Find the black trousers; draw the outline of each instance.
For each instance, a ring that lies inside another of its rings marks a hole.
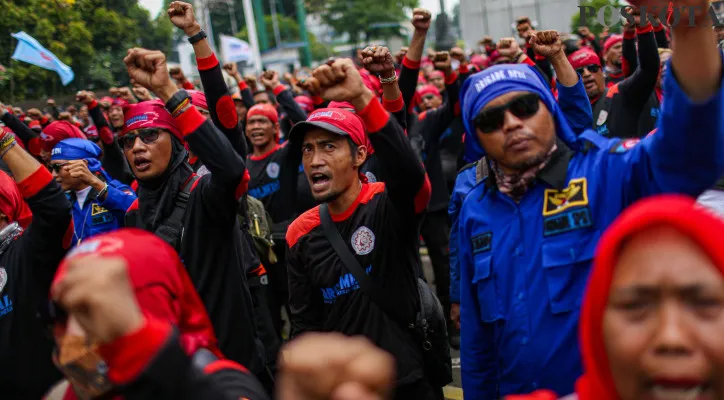
[[[435,280],[436,294],[442,305],[449,326],[450,324],[450,276],[449,253],[449,240],[450,230],[447,210],[444,209],[427,213],[421,228],[421,234],[424,240],[432,264]]]

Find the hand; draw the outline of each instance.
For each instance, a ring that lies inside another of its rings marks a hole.
[[[348,337],[335,333],[314,333],[304,335],[286,345],[280,355],[280,374],[278,382],[279,398],[285,400],[347,399],[380,400],[387,398],[391,392],[395,372],[394,359],[386,352],[376,347],[366,339],[359,337]]]
[[[639,8],[634,7],[626,7],[627,12],[633,17],[635,22],[631,24],[628,19],[624,19],[623,23],[623,27],[625,31],[630,31],[628,32],[634,31],[636,27],[640,25],[640,21],[641,17]]]
[[[509,38],[504,38],[499,41],[497,45],[497,49],[501,56],[506,57],[512,59],[516,57],[521,51],[518,43],[513,37],[507,37]]]
[[[69,112],[65,111],[64,112],[60,112],[58,116],[58,120],[63,121],[70,121],[72,117],[72,116]]]
[[[150,92],[145,88],[141,86],[135,86],[132,90],[135,95],[139,100],[144,101],[152,100],[152,96]]]
[[[447,75],[452,71],[452,59],[447,51],[443,51],[441,52],[437,52],[433,60],[434,65],[435,69],[439,70],[443,72]]]
[[[233,76],[237,74],[238,73],[238,69],[236,63],[226,63],[223,65],[223,69],[228,73]]]
[[[187,36],[192,36],[198,33],[201,29],[195,17],[193,7],[191,4],[179,1],[175,1],[169,4],[168,14],[173,24],[184,31]]]
[[[87,91],[78,91],[76,95],[76,101],[80,102],[86,105],[90,105],[95,100],[95,96],[91,92]]]
[[[374,96],[370,90],[365,86],[359,73],[351,59],[339,59],[329,64],[324,64],[315,69],[313,73],[314,78],[319,82],[320,88],[320,95],[327,101],[344,101],[352,103],[359,110],[363,109],[366,105],[365,100],[368,102]]]
[[[305,78],[298,82],[299,87],[309,92],[313,96],[319,95],[320,91],[320,85],[318,80],[312,77],[308,78]]]
[[[276,71],[269,70],[265,72],[261,75],[260,80],[267,90],[272,90],[280,85],[278,74]]]
[[[128,87],[121,87],[123,88],[119,88],[119,97],[124,100],[128,101],[130,103],[136,103],[136,99],[133,95],[131,91]]]
[[[580,26],[577,28],[577,32],[580,37],[586,39],[591,35],[590,29],[586,26]]]
[[[418,8],[413,9],[412,24],[417,32],[425,33],[429,30],[431,23],[431,13],[426,9]]]
[[[532,35],[530,43],[535,53],[545,57],[550,58],[563,53],[563,48],[562,41],[558,31],[552,30],[547,30],[545,31],[539,31]]]
[[[608,36],[609,34],[609,27],[605,26],[604,27],[602,31],[599,35],[599,39],[602,39]]]
[[[68,262],[67,269],[59,281],[55,283],[51,291],[51,297],[68,312],[69,316],[77,321],[92,341],[105,344],[124,336],[141,328],[144,323],[144,318],[136,300],[127,271],[126,261],[121,258],[103,258],[95,256],[73,258]]]
[[[183,72],[180,67],[173,67],[169,69],[169,74],[171,78],[180,83],[186,82],[186,78]]]
[[[369,46],[362,51],[362,63],[365,69],[384,78],[388,78],[394,76],[395,72],[394,60],[388,48],[383,46]]]
[[[252,93],[257,91],[257,81],[255,76],[253,75],[249,75],[249,74],[244,76],[244,80],[247,84],[247,86],[251,89]]]
[[[464,52],[462,48],[456,47],[455,47],[450,50],[450,55],[453,59],[458,61],[462,64],[466,62],[466,57]]]
[[[34,120],[38,120],[42,118],[43,114],[42,113],[39,109],[35,108],[32,108],[27,111],[26,115],[30,118]]]
[[[115,98],[119,96],[119,89],[116,87],[112,87],[109,89],[109,93],[110,97],[111,97]]]
[[[133,48],[128,50],[127,55],[124,59],[128,72],[132,84],[138,84],[154,92],[165,104],[178,90],[175,85],[171,82],[168,72],[165,55],[159,51],[154,51],[138,48]]]
[[[55,100],[51,98],[52,99],[48,99],[47,102],[46,102],[49,107],[55,107],[56,105],[56,104]]]
[[[395,61],[399,64],[401,64],[409,49],[408,47],[402,47],[397,53],[395,56]]]
[[[286,72],[283,74],[283,78],[286,82],[293,83],[297,80],[295,78],[290,72]]]
[[[87,165],[87,161],[80,159],[82,160],[71,160],[63,167],[70,176],[75,179],[79,179],[83,183],[90,186],[96,186],[99,182],[101,183],[100,187],[102,188],[103,186],[102,182],[89,170]]]
[[[452,303],[451,305],[450,318],[451,320],[455,325],[458,330],[460,329],[460,304],[458,303]]]

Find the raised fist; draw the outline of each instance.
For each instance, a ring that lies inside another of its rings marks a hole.
[[[132,84],[138,84],[152,91],[165,102],[178,90],[175,85],[171,82],[168,72],[165,55],[161,52],[138,48],[133,48],[128,50],[127,55],[124,60]]]
[[[27,111],[26,115],[30,118],[34,120],[38,120],[42,118],[43,114],[42,113],[39,109],[35,108],[32,108]]]
[[[119,89],[116,87],[111,87],[109,90],[109,95],[114,98],[115,98],[119,96]]]
[[[152,96],[148,89],[144,87],[140,86],[135,86],[132,90],[135,95],[139,100],[144,101],[152,100]]]
[[[359,73],[351,59],[338,59],[330,64],[332,65],[324,64],[315,69],[313,73],[314,78],[318,81],[320,87],[319,91],[321,96],[328,101],[341,101],[352,102],[367,93],[371,94],[370,90],[365,86]]]
[[[80,102],[86,105],[90,104],[95,100],[95,96],[91,92],[87,91],[78,91],[76,95],[76,101]]]
[[[126,260],[119,258],[103,258],[88,256],[70,260],[66,271],[51,289],[51,297],[67,312],[69,317],[77,322],[87,334],[90,340],[100,343],[109,343],[143,327],[144,318],[136,300],[127,271]]]
[[[267,90],[272,90],[280,85],[279,77],[277,72],[272,70],[268,70],[263,73],[260,78],[262,83]]]
[[[46,101],[47,105],[51,107],[55,107],[56,105],[56,103],[54,99],[50,98]]]
[[[319,95],[320,91],[320,85],[318,80],[312,77],[304,78],[298,82],[298,86],[307,91],[314,96]]]
[[[246,74],[243,79],[247,84],[247,85],[251,90],[252,92],[256,92],[257,88],[257,81],[255,76],[254,75]]]
[[[531,36],[530,43],[536,54],[549,58],[558,54],[563,51],[562,41],[559,32],[554,30],[548,30],[544,31],[538,31]]]
[[[580,26],[577,28],[577,32],[579,36],[583,39],[588,39],[591,34],[590,29],[586,26]]]
[[[450,50],[450,56],[455,60],[459,61],[460,63],[464,63],[466,60],[465,54],[463,50],[459,47],[455,47]]]
[[[397,53],[395,56],[395,59],[396,63],[401,64],[409,49],[408,47],[402,47]]]
[[[512,59],[516,57],[521,51],[518,42],[512,37],[500,39],[496,47],[499,52],[501,56],[506,57]]]
[[[365,69],[384,78],[393,76],[395,73],[394,61],[392,55],[387,47],[379,46],[369,46],[362,51],[362,63]]]
[[[624,18],[623,25],[624,30],[629,31],[635,31],[635,28],[640,25],[641,21],[641,17],[639,8],[634,7],[626,7],[628,14],[633,17],[634,22],[633,24],[626,18]]]
[[[412,24],[416,30],[422,32],[426,32],[429,30],[431,23],[431,13],[427,9],[419,8],[415,8],[413,11]]]
[[[191,4],[179,1],[174,1],[169,5],[168,14],[173,24],[184,31],[187,36],[192,36],[198,33],[201,29],[195,17],[193,8]]]
[[[238,73],[238,69],[236,63],[230,62],[231,63],[226,63],[223,65],[223,69],[232,76]]]
[[[435,69],[445,72],[447,74],[451,69],[452,59],[447,51],[443,51],[435,53],[435,56],[433,60]]]
[[[121,87],[123,88],[119,88],[119,97],[124,100],[129,102],[130,103],[135,103],[136,101],[131,91],[128,87]]]

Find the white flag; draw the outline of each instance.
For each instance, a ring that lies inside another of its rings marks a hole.
[[[251,63],[253,56],[252,50],[248,43],[240,39],[233,37],[224,35],[220,35],[221,43],[221,49],[223,57],[225,63],[234,62],[242,62]]]

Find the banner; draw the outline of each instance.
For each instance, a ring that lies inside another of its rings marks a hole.
[[[252,49],[246,41],[233,37],[224,35],[220,35],[221,43],[221,50],[223,57],[224,63],[232,63],[241,62],[252,63],[253,57]]]
[[[35,39],[26,33],[22,31],[20,32],[11,34],[11,36],[17,39],[18,43],[14,53],[12,59],[25,62],[49,70],[57,72],[60,77],[62,84],[65,86],[74,79],[74,74],[71,68],[62,62],[52,53],[45,48]]]

